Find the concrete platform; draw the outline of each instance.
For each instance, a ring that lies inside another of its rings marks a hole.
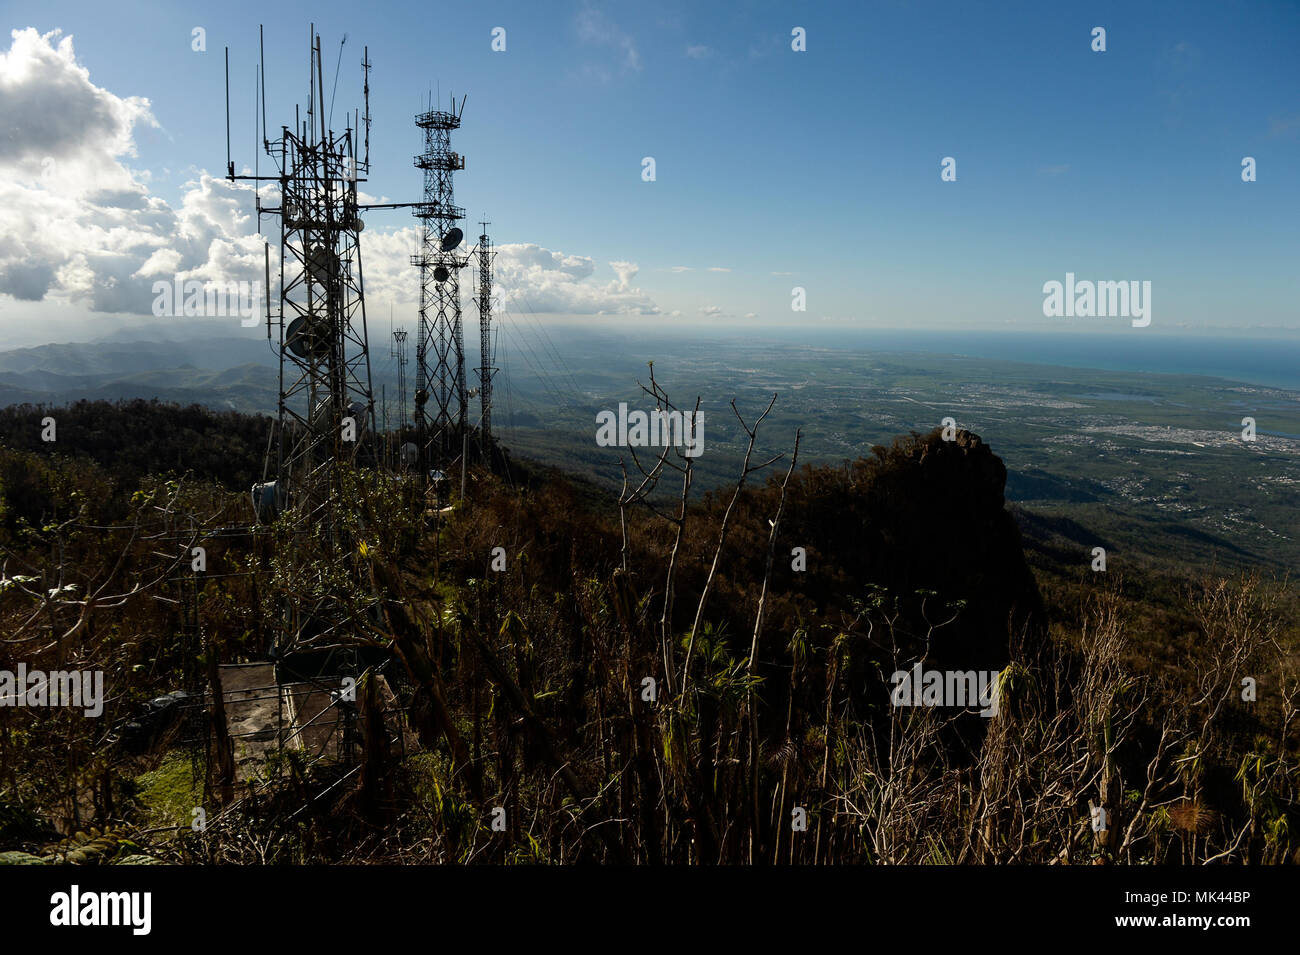
[[[356,704],[340,703],[332,687],[341,687],[341,679],[323,678],[316,683],[298,682],[277,685],[274,665],[268,662],[220,665],[227,728],[234,748],[237,782],[244,782],[256,776],[264,761],[281,746],[303,752],[309,759],[336,758],[343,749],[346,718],[343,707],[353,705],[356,713],[354,724],[359,739],[364,713],[360,692]],[[400,712],[395,695],[383,675],[376,675],[376,689],[394,754],[419,746]]]

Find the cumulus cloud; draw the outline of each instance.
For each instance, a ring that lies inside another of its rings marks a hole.
[[[146,98],[118,96],[91,83],[88,71],[77,62],[71,37],[29,29],[12,31],[12,46],[0,58],[0,153],[0,291],[21,300],[40,301],[50,295],[101,312],[149,313],[154,279],[251,280],[261,275],[261,240],[251,234],[251,190],[204,176],[190,184],[179,209],[148,193],[146,176],[132,172],[122,160],[135,154],[133,131],[139,125],[156,125]]]
[[[494,283],[500,300],[511,310],[574,315],[652,315],[662,313],[650,296],[636,285],[639,265],[626,261],[609,261],[605,275],[593,258],[549,249],[534,243],[508,243],[494,246]],[[401,309],[417,305],[418,287],[415,269],[407,264],[419,238],[416,230],[408,228],[385,234],[365,232],[362,240],[369,300],[391,301]],[[462,274],[462,291],[467,294],[471,280],[467,273]]]
[[[93,312],[151,314],[154,281],[260,281],[263,277],[263,237],[257,234],[253,187],[195,171],[175,206],[150,192],[148,171],[131,170],[124,161],[135,155],[133,131],[141,125],[156,125],[147,98],[118,96],[91,83],[88,71],[77,62],[71,36],[15,29],[10,51],[0,54],[0,294],[27,301],[53,301]],[[577,314],[659,314],[656,304],[635,283],[639,266],[629,261],[609,261],[605,275],[592,258],[547,249],[533,243],[497,246],[496,282],[503,295],[524,298],[532,311]],[[365,229],[360,240],[370,301],[413,307],[418,297],[418,274],[408,261],[418,242],[416,228]],[[274,185],[263,186],[263,202],[273,205],[280,201]]]
[[[571,314],[659,314],[660,310],[646,293],[634,285],[639,269],[635,262],[613,261],[607,263],[614,276],[613,280],[601,282],[594,259],[549,250],[533,243],[498,245],[494,278],[507,300],[513,297],[532,311]]]
[[[71,36],[62,36],[58,30],[42,35],[32,28],[11,31],[12,44],[9,53],[0,55],[0,128],[6,132],[0,139],[0,161],[10,173],[23,172],[50,175],[52,169],[66,173],[72,169],[93,174],[85,187],[103,187],[105,178],[118,187],[129,186],[116,167],[117,156],[134,155],[132,135],[137,122],[156,126],[148,101],[139,97],[122,98],[91,84],[88,70],[77,64]]]

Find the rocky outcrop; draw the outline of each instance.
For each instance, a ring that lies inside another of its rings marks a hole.
[[[914,660],[923,652],[930,625],[955,620],[932,631],[927,665],[939,668],[999,669],[1008,661],[1013,637],[1034,646],[1043,637],[1044,617],[1041,597],[1023,554],[1019,529],[1005,505],[1006,466],[977,435],[962,430],[945,442],[939,431],[896,439],[890,448],[873,448],[873,456],[840,467],[804,471],[792,485],[787,537],[794,542],[807,541],[809,567],[805,580],[791,579],[791,589],[822,607],[873,595],[897,604],[904,649]]]

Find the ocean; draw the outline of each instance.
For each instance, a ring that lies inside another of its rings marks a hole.
[[[806,327],[788,330],[752,329],[753,337],[855,351],[904,352],[955,355],[1049,365],[1141,373],[1205,375],[1258,385],[1300,391],[1300,338],[1271,338],[1259,336],[1149,335],[1134,329],[1132,334],[1020,332],[962,332],[886,330],[853,330]]]

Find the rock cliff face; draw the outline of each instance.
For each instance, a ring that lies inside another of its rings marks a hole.
[[[808,542],[809,570],[803,592],[820,607],[840,603],[848,596],[863,599],[877,586],[898,601],[900,648],[910,663],[926,651],[926,636],[932,625],[956,618],[932,632],[926,668],[999,669],[1007,663],[1012,640],[1025,639],[1030,649],[1042,639],[1044,624],[1042,601],[1023,554],[1019,530],[1005,505],[1006,466],[977,435],[961,430],[949,442],[936,432],[896,439],[891,448],[873,448],[873,456],[838,468],[804,472],[792,486],[789,513],[789,540]]]

